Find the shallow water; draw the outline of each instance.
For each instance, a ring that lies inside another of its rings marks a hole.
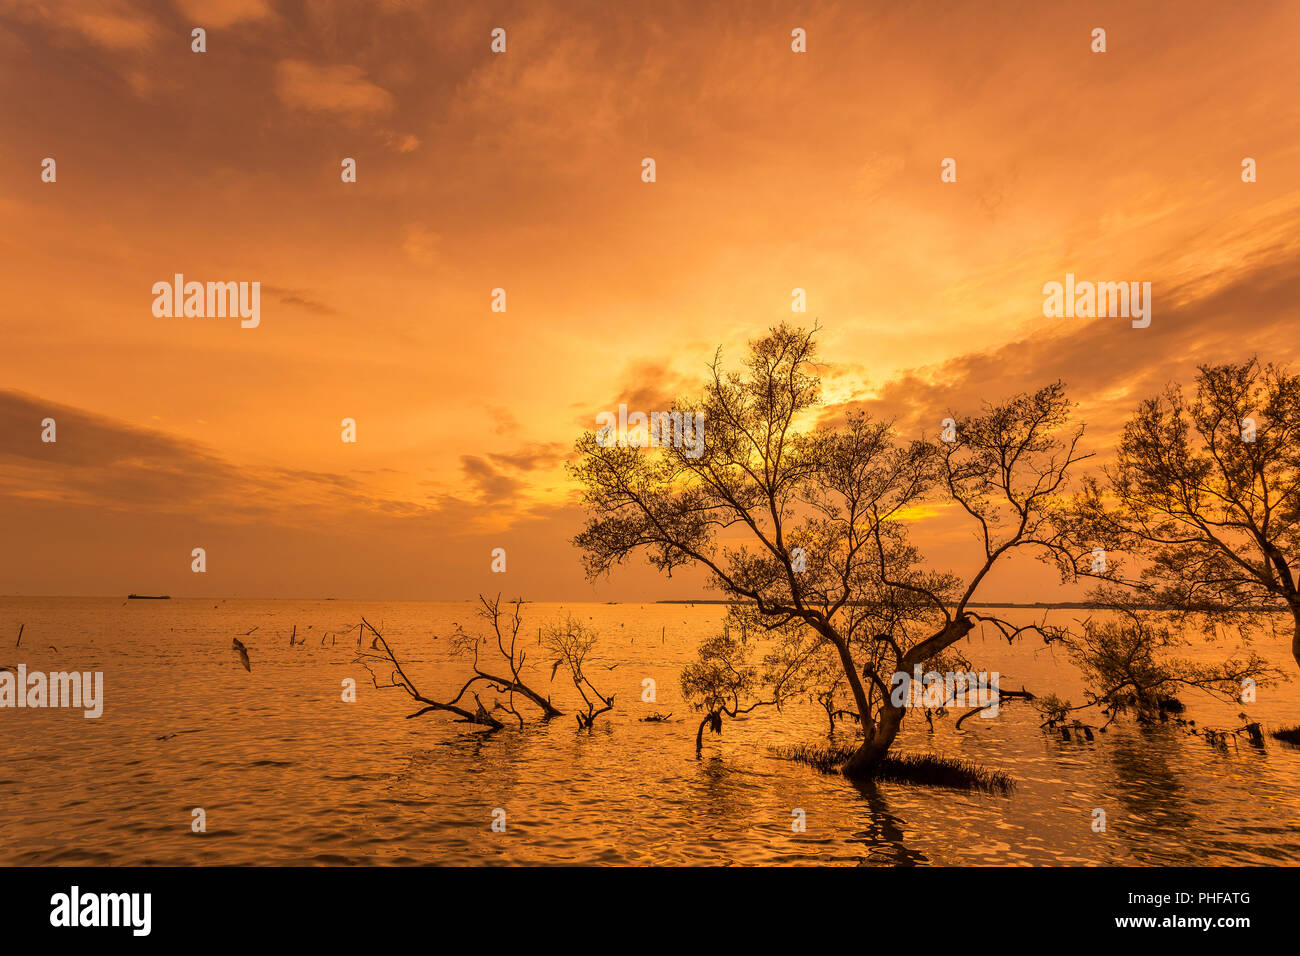
[[[405,720],[416,708],[398,689],[378,690],[354,659],[357,638],[320,641],[322,633],[350,628],[364,615],[382,629],[420,689],[434,695],[459,688],[469,668],[445,647],[452,621],[474,622],[474,604],[4,598],[0,611],[0,664],[105,672],[105,710],[97,721],[74,710],[0,709],[0,864],[498,864],[1177,864],[1300,863],[1300,750],[1270,740],[1264,753],[1244,745],[1225,754],[1174,728],[1116,725],[1092,742],[1067,742],[1041,733],[1035,713],[1023,702],[1006,703],[996,719],[970,718],[957,733],[951,716],[928,733],[923,720],[909,719],[898,747],[903,751],[934,750],[1008,772],[1018,785],[1007,798],[885,783],[866,789],[771,755],[770,745],[819,740],[826,720],[815,706],[801,705],[726,725],[697,761],[693,739],[699,718],[681,701],[677,675],[700,639],[721,625],[720,605],[538,604],[527,606],[524,625],[536,684],[550,686],[536,637],[538,625],[568,610],[599,630],[601,640],[588,676],[618,699],[589,735],[567,717],[487,735],[437,714]],[[992,637],[968,642],[966,651],[978,667],[1001,672],[1002,686],[1081,699],[1077,674],[1038,643],[1011,648]],[[1250,717],[1273,726],[1300,722],[1294,682],[1261,689]],[[1187,695],[1188,717],[1213,727],[1239,727],[1238,707]],[[1260,636],[1255,648],[1288,670],[1286,645]],[[246,638],[253,669],[246,673],[231,651],[231,638],[256,627]],[[657,703],[641,703],[642,680],[657,683]],[[342,701],[341,681],[357,679],[357,702]],[[190,830],[195,807],[206,811],[206,833]],[[806,833],[791,832],[795,808],[806,812]],[[641,723],[653,711],[673,712],[670,723]],[[490,829],[497,808],[506,810],[506,833]],[[1106,811],[1106,832],[1092,830],[1096,807]],[[555,703],[572,706],[560,675]],[[295,623],[306,645],[288,647]],[[26,625],[20,650],[11,644],[21,622]]]

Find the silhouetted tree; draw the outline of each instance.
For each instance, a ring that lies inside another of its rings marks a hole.
[[[1076,711],[1095,707],[1106,719],[1106,726],[1127,712],[1143,723],[1182,713],[1184,704],[1176,695],[1185,690],[1199,691],[1217,699],[1241,703],[1247,680],[1258,683],[1278,677],[1280,673],[1254,652],[1213,662],[1199,662],[1176,656],[1178,651],[1191,645],[1181,629],[1171,625],[1167,616],[1135,607],[1132,597],[1112,593],[1108,602],[1115,609],[1103,619],[1085,621],[1082,627],[1065,631],[1056,636],[1086,681],[1083,704],[1075,706],[1052,695],[1039,705],[1050,726],[1064,723]]]
[[[552,679],[561,667],[565,668],[584,703],[585,712],[575,714],[579,727],[590,730],[599,715],[613,709],[613,695],[605,696],[593,685],[584,672],[590,654],[597,642],[597,634],[570,613],[546,627],[544,641],[552,662]]]
[[[1113,580],[1130,585],[1151,602],[1203,618],[1207,623],[1251,622],[1260,607],[1271,606],[1291,612],[1291,653],[1300,666],[1300,415],[1300,377],[1253,359],[1244,363],[1200,366],[1192,400],[1175,384],[1159,396],[1143,401],[1125,428],[1115,461],[1101,479],[1089,479],[1077,503],[1078,532],[1098,546],[1136,558],[1123,565],[1113,556],[1107,572]]]
[[[1059,383],[955,420],[948,440],[897,442],[891,425],[855,411],[837,427],[811,427],[810,412],[820,403],[820,383],[813,366],[813,332],[782,325],[750,345],[744,373],[724,372],[717,356],[700,402],[678,402],[675,411],[705,414],[703,453],[688,447],[620,447],[584,433],[572,472],[583,488],[590,519],[575,540],[591,578],[600,577],[637,552],[666,574],[681,566],[700,566],[726,598],[749,605],[774,628],[796,624],[813,632],[837,659],[864,737],[844,773],[870,777],[897,736],[905,711],[889,699],[894,672],[910,672],[962,639],[984,621],[1012,639],[1038,626],[1017,627],[969,608],[994,565],[1016,552],[1033,551],[1072,575],[1076,563],[1049,517],[1078,454],[1079,431],[1066,432],[1069,406]],[[973,522],[984,553],[963,576],[922,569],[904,520],[919,506],[953,504]]]
[[[782,705],[808,690],[809,685],[826,672],[817,666],[819,656],[824,663],[823,642],[797,622],[756,620],[750,607],[730,606],[723,632],[706,639],[697,650],[697,659],[683,667],[680,680],[683,696],[695,710],[704,712],[704,716],[697,728],[696,743],[697,756],[702,750],[705,729],[721,735],[724,716],[733,720],[740,719],[762,707],[781,709]]]

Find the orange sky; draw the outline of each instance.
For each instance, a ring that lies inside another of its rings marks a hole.
[[[1296,3],[1031,5],[662,3],[288,4],[257,0],[38,3],[0,0],[0,283],[5,291],[0,366],[0,593],[291,596],[458,599],[498,589],[536,599],[695,597],[697,579],[664,580],[635,567],[592,589],[568,541],[581,521],[561,466],[578,432],[621,401],[649,411],[698,386],[715,347],[738,358],[745,341],[785,318],[819,320],[828,399],[896,415],[908,435],[981,402],[1064,377],[1102,456],[1134,402],[1201,363],[1247,356],[1290,362],[1300,353],[1300,125]],[[1122,319],[1044,319],[1042,285],[1069,272],[1084,278],[1153,282],[1154,322],[1138,331]],[[190,279],[262,282],[261,327],[227,319],[155,318],[150,287],[180,271]],[[987,597],[1048,600],[1042,576],[1004,575]],[[960,566],[965,533],[933,521],[927,553]],[[489,549],[507,547],[509,573],[489,574]],[[791,288],[808,290],[808,316],[790,316]],[[59,421],[58,445],[39,443],[43,417]],[[194,546],[208,548],[208,574],[188,570]],[[357,158],[358,182],[340,183],[341,158]],[[342,418],[358,420],[359,443],[340,442]],[[490,30],[507,29],[508,53],[490,53]],[[1109,52],[1091,53],[1089,32],[1106,27]],[[790,52],[791,28],[807,29],[808,53]],[[940,183],[939,161],[957,159],[958,182]],[[192,27],[207,28],[207,53],[190,52]],[[1258,160],[1259,182],[1240,182],[1244,156]],[[508,312],[489,311],[494,287],[507,289]],[[658,182],[640,182],[644,156],[656,158]],[[45,156],[57,159],[57,183],[39,180]]]

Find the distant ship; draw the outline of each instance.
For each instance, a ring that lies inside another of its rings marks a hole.
[[[145,600],[165,600],[170,599],[170,595],[140,595],[132,593],[128,595],[128,599]]]

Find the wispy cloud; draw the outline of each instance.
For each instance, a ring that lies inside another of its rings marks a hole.
[[[266,0],[175,0],[177,8],[192,20],[195,26],[207,28],[224,28],[238,23],[262,20],[272,16],[272,10]]]
[[[396,100],[392,94],[366,77],[365,71],[356,66],[314,64],[304,60],[287,59],[278,63],[276,69],[276,92],[282,103],[289,108],[353,119],[366,118],[388,114],[396,108]]]

